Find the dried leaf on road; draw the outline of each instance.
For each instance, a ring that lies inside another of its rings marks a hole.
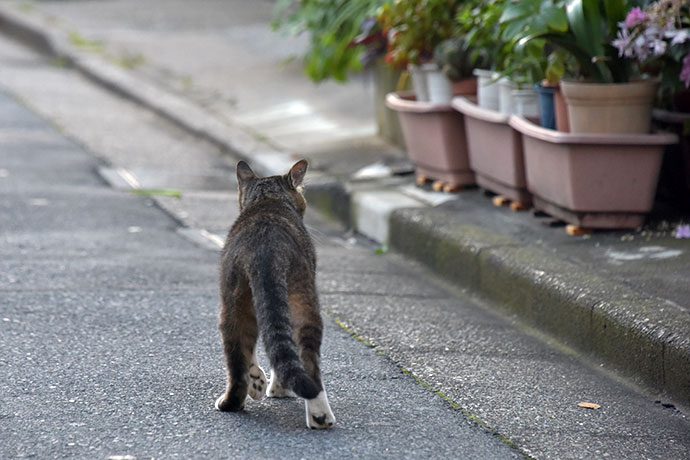
[[[577,406],[590,409],[599,409],[601,406],[598,404],[587,402],[581,402],[577,404],[579,405]]]

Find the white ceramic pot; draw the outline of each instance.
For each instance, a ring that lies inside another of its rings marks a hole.
[[[499,93],[499,105],[498,110],[502,113],[508,115],[513,114],[513,106],[512,91],[518,88],[515,83],[504,77],[498,81]]]
[[[499,105],[498,85],[492,81],[495,75],[493,71],[481,69],[474,69],[473,73],[477,78],[477,96],[478,104],[480,107],[498,111]]]
[[[540,114],[539,105],[538,92],[533,89],[514,89],[511,94],[513,114],[523,116],[529,118],[539,118]]]
[[[436,69],[427,71],[426,74],[427,87],[429,96],[429,102],[436,104],[450,104],[453,94],[452,83],[440,70]]]
[[[421,67],[413,64],[408,64],[408,71],[410,75],[412,81],[412,85],[417,101],[421,102],[425,102],[429,101],[429,96],[427,86],[426,78],[426,74],[425,70]]]

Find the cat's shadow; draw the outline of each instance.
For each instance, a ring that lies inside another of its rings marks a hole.
[[[231,413],[229,412],[220,412],[221,415],[233,418],[250,427],[259,430],[264,430],[272,432],[295,433],[313,431],[306,428],[305,415],[305,404],[303,400],[298,398],[265,398],[260,401],[247,400],[243,411]]]

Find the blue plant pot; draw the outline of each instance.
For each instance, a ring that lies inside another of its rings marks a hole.
[[[541,126],[548,129],[555,129],[556,127],[555,121],[554,98],[554,88],[548,87],[542,87],[541,84],[536,84],[535,87],[539,95],[539,99],[541,119]]]

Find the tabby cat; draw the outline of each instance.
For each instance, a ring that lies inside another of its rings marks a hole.
[[[315,284],[316,257],[312,241],[303,223],[306,202],[301,191],[301,185],[307,170],[307,160],[300,160],[283,176],[257,177],[244,160],[237,164],[240,214],[230,231],[222,251],[220,271],[220,293],[221,297],[220,328],[227,368],[227,385],[225,393],[217,399],[215,406],[220,411],[238,411],[243,409],[247,394],[257,401],[266,394],[266,375],[257,362],[256,343],[260,333],[271,367],[271,379],[267,389],[269,397],[300,397],[306,400],[306,424],[312,429],[328,429],[335,423],[321,379],[320,354],[323,327]]]

